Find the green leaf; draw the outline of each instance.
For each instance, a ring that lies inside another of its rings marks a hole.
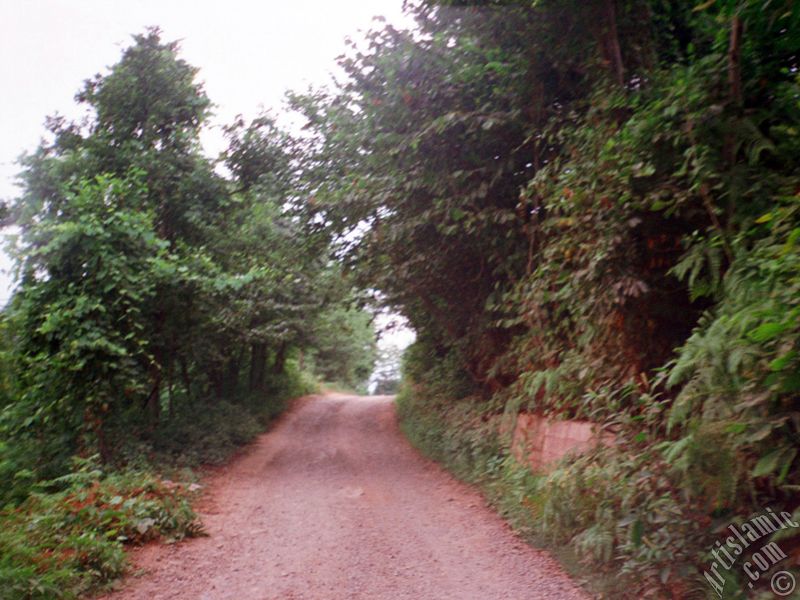
[[[781,251],[781,255],[784,256],[792,251],[797,242],[800,237],[800,228],[796,228],[791,231],[788,237],[786,242]]]
[[[784,323],[772,322],[768,322],[761,325],[747,334],[750,339],[756,342],[765,342],[775,338],[788,329],[788,325]]]
[[[786,368],[787,365],[798,355],[797,351],[793,349],[788,352],[782,356],[775,359],[769,363],[769,369],[772,371],[780,371]]]
[[[736,423],[731,423],[727,424],[725,428],[726,432],[733,434],[740,434],[747,430],[747,424],[739,422],[734,422]]]
[[[766,476],[776,471],[782,465],[782,461],[791,455],[790,459],[793,459],[796,452],[796,448],[789,451],[785,448],[779,448],[762,457],[756,464],[751,473],[752,477],[761,477]]]
[[[765,439],[771,435],[774,429],[774,425],[770,424],[766,424],[761,427],[753,433],[746,437],[746,441],[749,443],[753,443],[761,441]]]
[[[755,223],[762,224],[762,223],[766,223],[772,220],[773,218],[773,214],[771,213],[767,213],[756,219]]]
[[[632,543],[636,546],[640,546],[642,542],[644,527],[642,521],[638,518],[633,524],[631,528],[631,539]]]
[[[791,372],[781,380],[780,387],[781,391],[789,393],[795,393],[800,391],[800,371],[794,371],[796,372]]]
[[[785,479],[790,471],[791,468],[798,451],[795,447],[789,450],[786,456],[783,460],[783,464],[777,478],[778,483],[782,483]]]

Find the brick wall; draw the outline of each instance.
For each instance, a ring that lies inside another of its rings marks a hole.
[[[612,445],[615,439],[613,434],[601,431],[596,423],[585,421],[564,421],[554,420],[530,413],[521,413],[517,416],[512,439],[512,452],[519,462],[529,464],[533,470],[543,470],[566,455],[572,453],[580,453],[599,445]]]

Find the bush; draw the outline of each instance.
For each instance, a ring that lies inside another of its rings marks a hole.
[[[236,397],[221,400],[209,398],[192,402],[183,401],[170,418],[165,418],[154,428],[149,427],[145,417],[136,413],[121,415],[110,428],[110,438],[117,440],[116,464],[121,467],[132,466],[149,469],[175,468],[179,469],[222,464],[232,456],[239,448],[255,439],[275,417],[283,411],[290,399],[314,392],[317,386],[310,375],[300,370],[295,361],[287,361],[286,372],[269,378],[266,391],[240,394]]]

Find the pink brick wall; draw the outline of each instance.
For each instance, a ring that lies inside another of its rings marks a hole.
[[[532,413],[520,413],[517,417],[512,440],[512,452],[520,463],[527,463],[535,470],[542,470],[570,453],[580,453],[599,445],[610,445],[614,443],[614,435],[601,431],[596,424],[586,421],[564,421],[552,420]]]

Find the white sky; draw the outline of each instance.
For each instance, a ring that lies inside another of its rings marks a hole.
[[[80,115],[73,98],[83,81],[117,62],[123,49],[131,44],[130,36],[156,24],[163,30],[163,40],[181,40],[181,56],[200,69],[199,77],[216,108],[213,123],[217,128],[203,135],[207,150],[212,156],[222,149],[218,126],[231,122],[237,113],[252,118],[262,108],[280,109],[285,92],[326,83],[336,68],[334,59],[345,50],[345,37],[359,38],[358,31],[370,28],[373,17],[379,15],[396,25],[411,25],[411,20],[402,14],[402,0],[225,0],[0,0],[0,81],[4,87],[0,97],[0,198],[7,199],[17,194],[12,180],[18,169],[14,162],[23,151],[33,151],[44,134],[44,118],[57,112],[72,117]],[[11,280],[0,273],[0,304],[10,296]],[[0,251],[0,269],[8,269],[8,258]],[[411,336],[407,333],[394,340],[406,345]]]

